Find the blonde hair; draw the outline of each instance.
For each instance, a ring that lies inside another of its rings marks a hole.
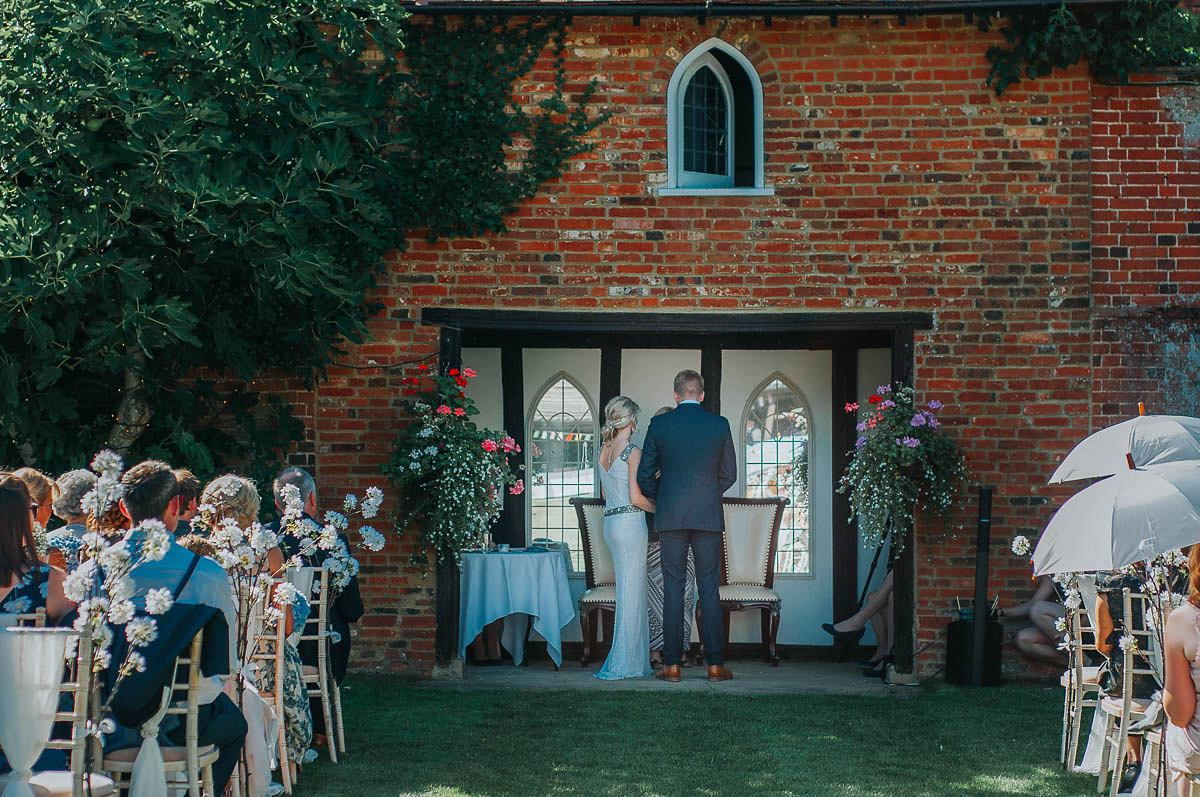
[[[663,406],[654,412],[652,417],[657,417],[666,413],[671,412],[674,408],[670,406]]]
[[[245,528],[257,520],[260,503],[260,498],[255,484],[248,479],[232,474],[227,474],[218,477],[210,482],[203,490],[199,502],[202,509],[200,516],[202,523],[210,529],[215,529],[224,519],[231,518],[241,527]]]
[[[30,494],[32,501],[40,506],[47,506],[51,504],[55,494],[55,484],[49,477],[34,468],[28,467],[23,467],[14,471],[10,475],[22,481],[26,486]]]
[[[614,439],[620,429],[632,424],[636,429],[637,416],[641,408],[630,398],[618,395],[606,404],[604,412],[605,422],[601,430],[602,441],[606,443]]]

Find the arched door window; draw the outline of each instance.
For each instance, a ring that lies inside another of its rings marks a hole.
[[[776,556],[775,573],[811,575],[811,561],[809,523],[809,481],[811,442],[809,413],[800,391],[780,374],[772,374],[752,395],[746,408],[743,437],[745,472],[745,495],[750,498],[785,497],[790,501],[782,517]]]
[[[575,509],[569,502],[573,496],[595,496],[596,416],[590,399],[580,385],[563,371],[549,380],[535,398],[528,425],[529,437],[526,450],[529,474],[527,481],[530,540],[541,538],[565,541],[569,546],[574,569],[581,572],[584,567],[582,546]]]
[[[689,77],[685,78],[681,124],[683,161],[680,185],[733,186],[733,158],[732,97],[728,79],[724,70],[710,54],[697,61]]]

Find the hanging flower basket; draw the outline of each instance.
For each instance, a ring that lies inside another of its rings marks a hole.
[[[859,533],[866,547],[878,546],[895,529],[892,541],[893,553],[903,549],[917,509],[925,510],[940,519],[948,530],[953,510],[966,484],[966,470],[962,453],[957,444],[944,431],[937,417],[942,405],[937,399],[918,407],[913,388],[900,385],[879,385],[865,409],[854,403],[845,405],[845,412],[862,415],[857,427],[859,435],[838,488],[839,492],[848,493],[853,517],[857,516]]]

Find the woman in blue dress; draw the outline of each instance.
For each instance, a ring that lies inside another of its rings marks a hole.
[[[63,591],[64,574],[62,570],[43,563],[39,560],[33,534],[34,519],[39,508],[32,500],[28,489],[22,480],[4,473],[0,477],[0,614],[25,614],[44,609],[51,625],[74,608],[74,604],[67,600]]]

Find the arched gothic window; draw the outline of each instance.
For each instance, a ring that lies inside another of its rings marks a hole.
[[[581,572],[584,568],[582,545],[575,511],[569,502],[573,496],[594,496],[597,428],[593,404],[582,387],[564,371],[549,380],[535,398],[527,427],[529,436],[526,449],[529,474],[527,481],[529,516],[529,540],[544,538],[566,541],[570,549],[574,569]]]
[[[750,498],[785,497],[790,501],[782,517],[776,556],[775,573],[811,574],[811,561],[809,525],[809,479],[811,455],[810,419],[806,404],[800,391],[780,374],[776,373],[767,378],[752,395],[746,408],[743,435],[745,474],[745,495]]]
[[[693,49],[678,64],[668,85],[668,183],[659,193],[773,193],[763,186],[762,89],[755,68],[737,49],[715,37]]]

